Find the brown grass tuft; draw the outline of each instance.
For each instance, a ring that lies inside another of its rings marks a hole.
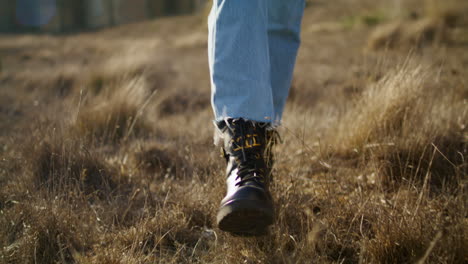
[[[455,200],[449,201],[444,204],[428,199],[423,201],[409,191],[402,188],[398,194],[398,198],[377,209],[375,213],[379,218],[378,228],[374,227],[372,235],[363,240],[363,251],[362,258],[367,263],[421,263],[448,263],[462,263],[466,257],[463,247],[466,242],[466,224],[457,224],[464,217],[460,210],[464,208],[463,203],[453,204]],[[392,207],[392,214],[385,212]],[[423,205],[427,210],[421,210]],[[446,245],[450,245],[449,249]]]
[[[366,153],[381,163],[376,167],[383,167],[388,179],[384,178],[386,183],[396,184],[406,177],[407,181],[414,177],[421,182],[429,171],[434,174],[432,180],[440,186],[446,180],[450,180],[457,185],[464,168],[464,157],[466,150],[466,143],[463,138],[463,125],[458,122],[466,119],[466,112],[458,111],[465,106],[456,87],[443,90],[434,88],[438,85],[432,70],[421,66],[415,66],[410,62],[389,73],[376,83],[370,86],[338,122],[339,126],[333,139],[333,144],[342,152],[355,157],[360,153]]]
[[[94,239],[92,234],[93,227],[91,225],[94,221],[85,214],[77,214],[70,210],[69,206],[58,201],[52,201],[40,200],[38,201],[30,200],[29,203],[25,201],[18,204],[3,213],[0,222],[3,227],[0,232],[0,238],[8,241],[1,241],[3,245],[10,245],[0,250],[1,260],[7,263],[69,263],[74,261],[74,254],[79,251],[84,251],[93,243]],[[88,223],[86,227],[82,225],[83,220]]]
[[[133,79],[123,84],[123,87],[114,86],[106,88],[96,96],[89,99],[79,111],[76,122],[73,127],[76,133],[96,142],[96,143],[115,142],[126,139],[131,136],[147,134],[151,134],[151,125],[147,116],[144,111],[147,104],[152,97],[145,88],[145,82],[141,79]]]
[[[71,139],[56,139],[42,141],[38,146],[32,147],[35,150],[31,153],[26,154],[29,158],[29,162],[33,176],[33,181],[36,186],[40,188],[44,188],[53,193],[57,194],[65,191],[64,195],[78,191],[88,195],[93,194],[101,195],[110,193],[116,189],[119,183],[118,172],[106,165],[104,161],[95,154],[90,153],[88,149],[79,141]]]
[[[81,259],[81,262],[103,263],[120,263],[122,259],[120,255],[114,253],[125,251],[127,253],[123,260],[126,262],[130,261],[152,263],[159,261],[166,263],[180,263],[191,262],[189,261],[201,255],[194,250],[198,249],[199,253],[210,248],[214,243],[215,236],[213,231],[203,226],[207,221],[206,213],[196,214],[194,204],[187,204],[185,199],[177,203],[163,204],[155,209],[151,216],[136,223],[132,226],[106,235],[100,245],[96,245],[95,250],[96,254],[88,258]]]
[[[468,9],[468,6],[460,4],[455,1],[449,1],[442,3],[439,1],[427,0],[424,4],[424,13],[422,17],[417,16],[412,20],[405,20],[395,21],[379,26],[373,31],[368,40],[367,47],[372,50],[376,50],[384,48],[392,49],[421,47],[436,44],[449,44],[453,42],[452,32],[454,28],[458,27],[462,22],[464,15]]]
[[[161,178],[161,179],[170,175],[181,175],[184,170],[187,169],[187,165],[183,158],[176,148],[169,145],[163,145],[154,143],[147,146],[143,147],[139,150],[137,150],[134,156],[136,166],[151,174],[156,174],[157,178]]]

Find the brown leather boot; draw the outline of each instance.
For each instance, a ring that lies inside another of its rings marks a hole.
[[[217,222],[220,229],[237,235],[252,236],[265,234],[268,226],[272,224],[274,220],[274,208],[272,199],[268,187],[270,178],[271,164],[271,143],[269,139],[271,132],[266,130],[267,124],[253,122],[242,119],[232,119],[217,123],[218,128],[223,133],[224,143],[224,153],[227,163],[227,193],[225,197],[222,201],[217,216]]]

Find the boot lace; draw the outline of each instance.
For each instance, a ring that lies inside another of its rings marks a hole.
[[[248,182],[253,181],[260,184],[264,184],[265,178],[265,165],[262,153],[265,147],[263,141],[259,137],[264,135],[260,135],[253,131],[246,131],[245,127],[242,123],[239,127],[238,135],[235,130],[230,130],[237,135],[232,143],[234,152],[242,155],[234,155],[236,159],[238,171],[237,172],[237,179],[239,180],[236,184],[237,186],[241,186]]]
[[[239,162],[237,175],[237,179],[241,180],[235,184],[238,186],[241,186],[250,181],[254,181],[261,184],[264,184],[265,177],[264,176],[265,172],[265,168],[259,168],[259,163],[263,161],[261,161],[261,157],[259,158],[259,153],[244,152],[244,156],[246,159]]]

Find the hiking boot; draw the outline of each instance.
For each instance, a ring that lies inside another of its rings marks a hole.
[[[268,189],[272,162],[270,142],[271,132],[267,130],[267,123],[257,123],[242,119],[229,119],[229,120],[216,123],[221,133],[224,140],[224,145],[223,152],[227,162],[227,194],[221,202],[217,217],[217,222],[220,229],[236,235],[249,236],[253,236],[265,234],[268,226],[272,224],[274,220],[274,210],[272,198]]]

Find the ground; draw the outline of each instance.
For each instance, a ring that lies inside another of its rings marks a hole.
[[[339,0],[333,1],[309,1],[303,24],[302,44],[283,124],[279,129],[283,141],[277,146],[272,192],[277,205],[277,220],[267,236],[255,238],[234,237],[219,230],[215,225],[216,210],[224,192],[224,162],[217,147],[213,146],[213,130],[206,46],[206,19],[204,15],[165,18],[105,30],[68,35],[0,35],[0,226],[0,263],[467,263],[468,228],[467,210],[468,30],[467,6],[464,0],[438,1],[401,1]]]

